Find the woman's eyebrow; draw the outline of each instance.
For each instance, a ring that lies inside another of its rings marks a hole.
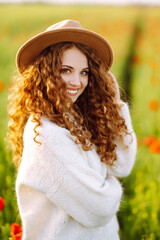
[[[62,65],[62,67],[66,67],[74,69],[73,68],[73,67],[68,65]]]
[[[73,69],[73,67],[68,65],[62,65],[62,67],[67,67]],[[89,68],[90,67],[86,67],[81,70],[88,70]]]
[[[83,70],[89,70],[89,67],[85,67],[87,68],[83,68]]]

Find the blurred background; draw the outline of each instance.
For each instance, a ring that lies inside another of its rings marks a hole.
[[[9,151],[7,147],[6,137],[8,116],[7,115],[7,105],[8,87],[13,75],[17,72],[15,61],[16,53],[20,46],[31,37],[43,31],[49,26],[59,21],[66,19],[73,19],[79,21],[83,27],[94,31],[105,37],[110,43],[114,51],[114,63],[111,70],[116,77],[121,89],[121,98],[129,103],[133,125],[137,136],[138,148],[136,162],[133,171],[127,178],[121,179],[124,189],[124,195],[118,215],[120,226],[120,235],[122,240],[156,240],[160,239],[160,69],[159,65],[160,61],[160,0],[127,0],[99,0],[58,1],[54,0],[40,1],[0,0],[0,239],[4,240],[13,239],[22,239],[18,234],[21,230],[21,222],[18,210],[15,193],[15,187],[16,169],[12,162],[10,149]]]

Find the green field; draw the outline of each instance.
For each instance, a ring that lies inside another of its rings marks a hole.
[[[124,187],[124,196],[118,216],[120,224],[120,234],[122,240],[156,240],[160,239],[160,135],[160,70],[159,66],[160,60],[160,8],[134,7],[81,6],[62,6],[37,4],[25,5],[0,5],[0,115],[0,197],[3,197],[5,201],[5,206],[0,212],[0,239],[8,240],[10,236],[10,227],[11,223],[21,223],[18,211],[15,194],[14,185],[16,174],[16,170],[11,160],[11,153],[6,147],[7,143],[4,140],[7,129],[7,91],[11,78],[16,71],[15,58],[17,50],[26,40],[44,30],[49,26],[58,21],[66,19],[73,19],[79,21],[83,27],[97,32],[107,38],[114,50],[114,63],[111,70],[115,75],[121,88],[122,98],[129,100],[131,113],[133,124],[138,140],[138,150],[136,162],[133,170],[130,176],[121,180]],[[156,136],[157,140],[154,145],[148,145],[147,140],[152,136]],[[123,94],[125,90],[127,95]]]

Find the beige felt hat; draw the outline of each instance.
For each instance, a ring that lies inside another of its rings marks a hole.
[[[97,55],[104,63],[107,69],[109,70],[112,64],[113,60],[113,52],[111,47],[107,40],[100,35],[92,31],[82,28],[82,27],[79,22],[72,20],[64,20],[53,25],[48,28],[43,32],[33,37],[23,44],[18,51],[16,58],[17,62],[17,67],[21,72],[22,67],[26,68],[25,67],[32,63],[35,59],[44,49],[53,44],[61,42],[75,42],[83,44],[88,46],[92,49],[94,49]]]

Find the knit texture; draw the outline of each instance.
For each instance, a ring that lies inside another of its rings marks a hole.
[[[116,218],[116,214],[119,209],[122,193],[122,188],[116,177],[121,177],[126,176],[130,173],[134,163],[136,151],[136,138],[132,128],[131,121],[127,104],[123,104],[121,108],[121,114],[125,120],[128,130],[133,133],[124,137],[124,141],[128,148],[124,148],[121,143],[117,142],[117,159],[114,166],[110,167],[102,163],[95,149],[88,151],[84,151],[80,145],[75,144],[75,139],[66,128],[62,128],[50,121],[46,118],[42,116],[42,125],[37,128],[39,135],[36,139],[41,142],[41,145],[36,143],[33,139],[35,135],[34,130],[35,124],[29,119],[26,125],[24,133],[24,146],[22,160],[19,170],[16,182],[16,187],[17,199],[23,227],[23,240],[95,240],[118,240],[118,223]]]

